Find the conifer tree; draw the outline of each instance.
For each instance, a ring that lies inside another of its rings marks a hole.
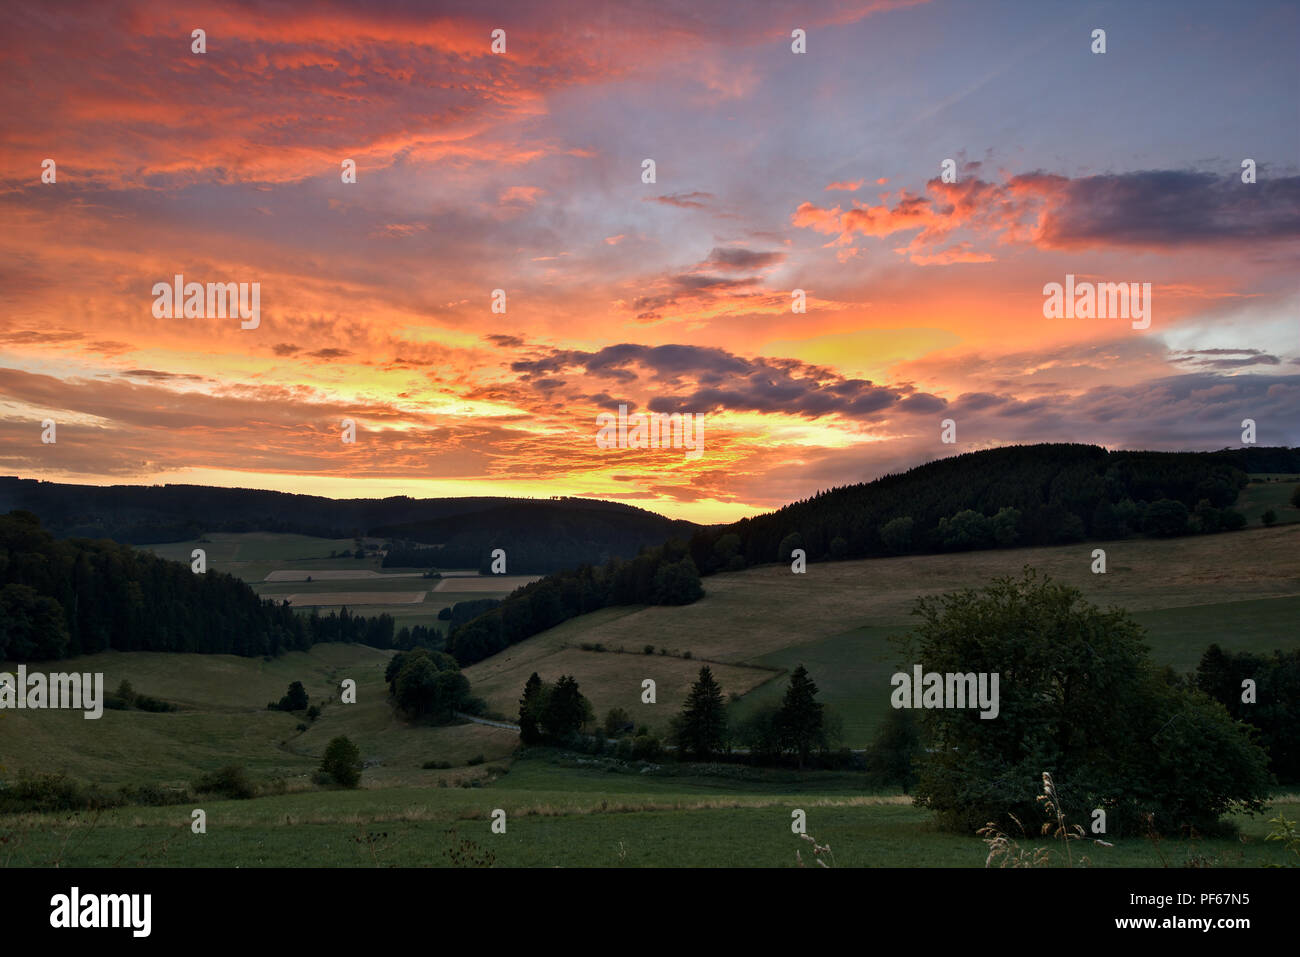
[[[520,702],[519,720],[521,744],[528,746],[540,743],[541,735],[538,719],[542,697],[542,683],[538,673],[534,671],[527,681]]]
[[[801,663],[792,674],[778,718],[782,746],[797,751],[799,758],[799,768],[803,768],[810,752],[820,739],[824,723],[823,705],[815,700],[818,689]]]
[[[674,734],[675,742],[682,751],[693,753],[698,760],[707,760],[724,746],[726,737],[726,716],[723,695],[708,666],[703,666],[698,678],[692,687],[682,712],[675,721]]]

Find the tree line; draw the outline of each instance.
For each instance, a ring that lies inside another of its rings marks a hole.
[[[1300,450],[1249,449],[1207,453],[1117,452],[1082,444],[1043,444],[985,450],[942,459],[867,483],[830,490],[767,514],[725,525],[700,528],[685,544],[677,540],[645,549],[632,561],[613,559],[602,565],[585,564],[554,574],[515,593],[499,608],[451,631],[448,648],[462,664],[471,664],[572,617],[613,604],[682,604],[704,595],[700,577],[776,561],[789,562],[795,549],[802,549],[809,562],[1112,539],[1140,535],[1157,537],[1229,531],[1245,525],[1245,518],[1231,507],[1248,478],[1245,469],[1300,470]]]
[[[0,659],[42,661],[106,651],[161,651],[270,656],[324,642],[354,642],[384,648],[442,647],[442,634],[435,628],[420,625],[396,629],[393,616],[355,617],[345,608],[336,613],[301,615],[284,603],[259,597],[244,581],[218,571],[194,574],[189,566],[106,540],[55,539],[31,512],[17,511],[0,516]]]
[[[491,610],[451,630],[447,648],[464,667],[484,659],[516,643],[568,619],[611,605],[636,604],[682,605],[696,600],[703,595],[698,572],[683,543],[675,540],[661,546],[646,548],[633,560],[614,558],[599,566],[586,564],[521,587]]]

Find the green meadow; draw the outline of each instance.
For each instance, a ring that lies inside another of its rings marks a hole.
[[[58,670],[103,671],[109,691],[126,678],[138,692],[174,703],[175,713],[107,710],[98,722],[69,711],[0,712],[0,779],[11,783],[21,771],[55,772],[104,790],[147,784],[183,790],[200,774],[241,764],[264,795],[241,801],[203,797],[169,807],[126,806],[100,812],[0,815],[0,862],[11,865],[322,866],[437,866],[475,861],[500,866],[792,866],[811,846],[790,832],[791,811],[805,810],[810,834],[831,847],[835,866],[984,866],[987,848],[977,836],[945,833],[903,794],[870,792],[854,772],[760,770],[728,765],[629,764],[597,757],[518,751],[516,732],[475,723],[416,728],[396,719],[385,697],[383,671],[392,652],[335,643],[269,660],[210,655],[111,652],[58,663]],[[612,607],[564,623],[465,670],[475,690],[497,712],[511,716],[527,675],[573,674],[599,714],[623,706],[639,722],[663,732],[702,663],[709,663],[739,715],[780,697],[789,671],[802,662],[841,721],[845,747],[867,747],[888,708],[889,678],[900,662],[890,638],[908,631],[915,598],[979,585],[1029,566],[1079,587],[1095,604],[1125,607],[1145,627],[1154,660],[1185,672],[1193,669],[1208,644],[1263,653],[1300,644],[1300,523],[1216,535],[809,565],[805,576],[777,564],[706,578],[704,599],[683,607]],[[214,536],[206,543],[212,567],[241,571],[268,593],[429,588],[427,579],[397,578],[265,583],[269,571],[335,568],[378,571],[377,562],[327,557],[348,544],[301,536]],[[1264,818],[1241,818],[1238,837],[1199,840],[1118,839],[1113,847],[1075,845],[1095,866],[1256,866],[1286,858]],[[366,765],[359,791],[321,789],[311,779],[329,740],[339,734],[356,741]],[[315,722],[265,708],[298,679],[324,711]],[[1300,816],[1300,796],[1279,794],[1269,815]],[[341,704],[337,688],[345,677],[357,681],[358,703]],[[191,834],[190,813],[197,806],[207,813],[207,834]],[[497,808],[506,812],[507,833],[492,834],[489,819]],[[1090,571],[1096,546],[1108,553],[1105,575]],[[645,678],[656,681],[657,703],[640,702]],[[159,547],[187,561],[192,542]],[[454,591],[422,603],[435,615]],[[1027,848],[1048,842],[1013,834]]]

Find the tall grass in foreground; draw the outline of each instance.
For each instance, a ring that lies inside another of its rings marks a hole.
[[[977,831],[989,848],[985,867],[991,867],[996,860],[999,867],[1052,867],[1052,850],[1043,846],[1026,848],[999,828],[993,822],[989,822]],[[1043,793],[1037,797],[1048,819],[1041,825],[1039,836],[1048,836],[1061,842],[1068,867],[1073,867],[1072,841],[1087,840],[1083,826],[1067,823],[1051,774],[1045,770],[1042,775]],[[1008,813],[1021,829],[1022,837],[1029,838],[1024,826],[1015,815]],[[1111,843],[1093,838],[1092,843],[1106,847],[1113,847]],[[1080,865],[1086,867],[1090,862],[1087,856],[1080,856]]]

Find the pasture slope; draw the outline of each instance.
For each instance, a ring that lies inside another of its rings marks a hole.
[[[901,665],[889,636],[904,634],[912,625],[911,609],[917,596],[982,586],[997,576],[1018,576],[1025,565],[1079,588],[1090,602],[1130,610],[1148,629],[1154,659],[1183,671],[1192,670],[1211,641],[1229,650],[1290,650],[1300,645],[1300,523],[1214,535],[1160,540],[1152,539],[812,564],[800,576],[785,565],[770,565],[704,578],[705,597],[689,606],[611,607],[564,623],[465,670],[475,688],[495,710],[509,711],[532,670],[548,680],[572,672],[602,715],[604,705],[626,707],[637,721],[664,730],[703,661],[710,663],[725,693],[745,694],[740,713],[760,702],[780,699],[787,671],[803,662],[822,691],[821,699],[842,715],[845,746],[866,747],[888,708],[889,678]],[[659,683],[659,702],[653,707],[640,704],[641,681],[651,677]],[[1091,573],[1095,547],[1106,549],[1107,573]],[[659,656],[661,648],[689,658]],[[655,656],[642,654],[646,644],[655,645]]]
[[[446,865],[452,845],[471,839],[480,858],[500,865],[792,865],[798,842],[788,828],[791,808],[808,810],[810,833],[832,845],[838,866],[983,866],[987,848],[977,837],[942,833],[901,794],[867,793],[852,773],[621,766],[602,759],[540,754],[518,759],[514,733],[478,724],[413,729],[394,719],[384,697],[383,670],[391,652],[355,645],[322,645],[269,660],[225,656],[108,653],[59,663],[58,670],[104,671],[108,689],[126,677],[138,691],[178,704],[176,713],[109,711],[97,722],[70,711],[0,713],[0,779],[24,770],[62,773],[106,789],[148,783],[182,788],[197,774],[234,763],[285,792],[244,801],[202,799],[210,825],[202,838],[189,832],[190,806],[126,807],[99,813],[0,816],[0,863],[19,865],[317,866]],[[1028,565],[1081,588],[1091,601],[1125,607],[1147,626],[1154,657],[1187,671],[1209,642],[1258,651],[1296,647],[1300,589],[1300,524],[1211,536],[1107,543],[1108,572],[1091,574],[1093,544],[809,565],[805,576],[776,565],[705,578],[706,598],[683,607],[609,608],[563,624],[466,670],[476,693],[510,716],[527,675],[573,673],[599,712],[618,705],[660,730],[677,710],[702,660],[710,662],[726,693],[741,693],[740,710],[779,695],[786,670],[803,661],[822,689],[821,698],[842,715],[847,746],[865,745],[888,704],[888,676],[897,664],[888,636],[906,631],[915,597],[983,584]],[[1135,838],[1089,852],[1095,866],[1152,866],[1167,861],[1246,867],[1284,859],[1263,818],[1243,818],[1241,838],[1170,843],[1160,849]],[[319,558],[319,539],[285,543],[264,536],[271,558],[232,536],[246,556],[220,556],[258,578],[308,562],[360,568],[364,562]],[[329,739],[342,733],[357,742],[367,763],[360,791],[316,790],[309,779]],[[298,732],[299,717],[265,710],[293,680],[303,680],[314,703],[328,702],[317,722]],[[345,676],[358,681],[358,705],[339,704],[336,689]],[[495,807],[508,811],[508,834],[491,835],[487,819]],[[650,676],[658,682],[658,704],[640,704],[641,681]],[[1281,794],[1274,807],[1295,819],[1300,800]],[[331,589],[371,587],[337,580],[318,584]],[[424,770],[426,761],[448,761],[450,770]],[[305,583],[287,580],[278,587],[302,590]]]

